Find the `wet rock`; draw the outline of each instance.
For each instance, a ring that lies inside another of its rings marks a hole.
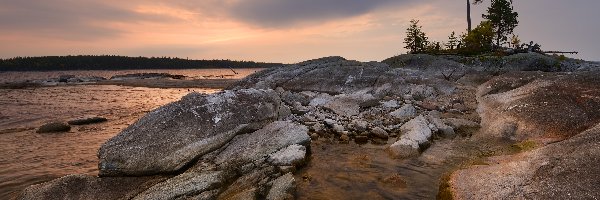
[[[394,174],[383,179],[382,181],[386,186],[396,188],[406,188],[407,186],[407,184],[405,180],[398,174]]]
[[[372,129],[371,132],[372,135],[378,138],[384,139],[388,139],[389,135],[388,135],[387,131],[386,131],[383,129],[379,127],[376,127]]]
[[[101,176],[130,175],[134,176],[169,173],[175,172],[181,169],[196,158],[213,151],[224,145],[238,134],[252,132],[273,121],[278,118],[278,109],[281,103],[276,93],[272,91],[249,89],[248,90],[228,91],[211,95],[204,95],[196,93],[189,94],[178,101],[161,107],[151,112],[102,145],[98,153],[100,161],[99,168]]]
[[[69,125],[85,125],[89,124],[100,123],[108,121],[107,119],[103,117],[94,116],[92,117],[84,117],[76,119],[69,121],[68,122]]]
[[[37,133],[51,133],[62,132],[66,132],[70,131],[71,127],[63,122],[52,122],[45,124],[38,128]]]
[[[267,196],[266,199],[269,200],[290,200],[295,199],[293,195],[295,191],[295,180],[292,174],[288,173],[283,176],[280,177],[273,181],[273,185],[269,191]]]
[[[130,199],[139,193],[145,190],[153,185],[167,179],[164,177],[106,177],[100,178],[87,175],[71,175],[40,184],[30,186],[22,192],[19,199]]]
[[[356,136],[355,139],[354,139],[357,144],[363,144],[368,143],[369,139],[368,137],[363,135],[358,135],[360,136]]]
[[[406,123],[400,128],[403,134],[398,141],[391,145],[388,149],[392,156],[396,158],[406,158],[415,156],[419,154],[419,148],[427,144],[432,134],[431,130],[429,129],[427,120],[421,115]]]
[[[144,191],[135,197],[132,200],[157,199],[174,199],[183,196],[189,196],[219,188],[226,179],[225,173],[221,171],[209,171],[205,172],[192,172],[184,173],[157,184]]]
[[[301,145],[294,144],[277,152],[270,155],[269,154],[268,162],[269,162],[274,165],[283,166],[291,166],[300,165],[305,162],[306,151],[306,147],[305,147]]]
[[[416,108],[410,104],[405,104],[405,105],[398,109],[388,114],[391,116],[400,119],[412,118],[412,117],[416,116]]]

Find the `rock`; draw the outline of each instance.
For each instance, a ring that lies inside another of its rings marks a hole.
[[[355,139],[355,143],[359,144],[363,144],[368,143],[368,139],[369,140],[367,136],[359,135],[360,136],[356,136]]]
[[[416,116],[416,111],[415,107],[410,104],[405,104],[405,105],[398,109],[388,114],[391,116],[400,119],[412,118],[412,117]]]
[[[76,78],[76,76],[74,75],[61,75],[60,77],[59,75],[58,82],[61,82],[66,83],[70,81],[68,80],[72,80]]]
[[[410,95],[414,98],[418,100],[420,100],[428,98],[434,96],[436,96],[436,92],[434,88],[426,85],[418,85],[413,87],[412,87],[410,91]]]
[[[453,128],[452,127],[445,124],[439,117],[439,112],[436,114],[431,114],[438,111],[433,111],[428,115],[427,116],[427,120],[435,127],[442,137],[447,138],[454,138],[456,135]]]
[[[351,99],[345,98],[337,98],[327,103],[323,106],[324,108],[333,112],[337,114],[338,115],[348,117],[358,115],[359,113],[360,106],[359,106],[358,102],[355,101]]]
[[[293,166],[300,165],[305,162],[306,151],[306,147],[305,147],[301,145],[294,144],[294,145],[289,146],[277,152],[270,155],[269,154],[268,162],[269,162],[274,165],[281,166]]]
[[[108,121],[106,118],[102,117],[95,116],[93,117],[85,117],[76,119],[69,121],[68,122],[69,125],[85,125],[89,124],[100,123]]]
[[[356,131],[361,132],[362,132],[366,131],[368,127],[368,123],[366,121],[360,120],[353,120],[352,123],[352,125]]]
[[[324,93],[322,94],[320,94],[311,100],[309,104],[311,106],[315,106],[315,107],[319,106],[323,106],[327,104],[332,101],[333,101],[333,97],[331,95]]]
[[[66,132],[70,131],[71,127],[63,122],[52,122],[45,124],[38,128],[37,133],[49,133],[62,132]]]
[[[386,185],[390,187],[397,188],[407,188],[407,184],[405,180],[398,174],[394,174],[383,179],[382,182]]]
[[[336,124],[334,124],[332,129],[333,129],[334,132],[338,134],[343,134],[345,130],[343,126]]]
[[[267,167],[262,169],[258,169],[245,174],[235,180],[232,184],[228,186],[226,190],[219,194],[218,198],[211,198],[214,199],[257,199],[258,192],[258,188],[266,187],[267,183],[271,178],[272,174],[276,173],[274,167]]]
[[[204,95],[197,93],[192,93],[184,97],[179,101],[165,105],[149,113],[101,146],[98,155],[100,161],[99,168],[101,176],[110,176],[127,175],[134,176],[158,174],[169,174],[178,171],[198,157],[213,151],[223,146],[238,134],[251,132],[263,126],[276,120],[281,102],[274,91],[247,89],[249,90],[229,91],[211,95]]]
[[[292,114],[301,115],[303,115],[311,111],[310,110],[310,109],[304,106],[301,103],[297,102],[293,102],[291,110]]]
[[[186,77],[182,75],[173,75],[166,73],[132,73],[134,74],[116,75],[110,78],[110,80],[120,81],[125,80],[131,80],[150,79],[160,79],[164,78],[179,79],[183,79]]]
[[[309,99],[305,96],[301,94],[297,93],[293,93],[288,91],[286,91],[282,93],[281,97],[283,102],[288,103],[286,104],[291,105],[295,102],[298,102],[302,105],[307,105],[310,103]]]
[[[350,136],[349,138],[348,134],[342,134],[340,137],[340,141],[343,143],[348,143],[350,140]]]
[[[350,93],[376,86],[381,75],[391,69],[386,64],[378,63],[365,63],[347,60],[341,57],[327,57],[285,66],[271,68],[256,74],[250,75],[232,86],[228,89],[253,88],[260,86],[267,86],[273,89],[276,86],[280,86],[289,91],[314,91],[332,94]]]
[[[427,110],[438,110],[440,109],[437,103],[434,103],[436,102],[426,100],[426,101],[421,102],[417,104],[420,107]]]
[[[386,131],[379,127],[376,127],[372,129],[371,132],[372,135],[378,138],[384,139],[388,139],[389,135],[388,135],[387,131]]]
[[[178,197],[193,195],[212,190],[221,187],[226,179],[225,174],[221,171],[210,171],[206,172],[190,172],[184,173],[157,184],[144,191],[133,198],[133,200],[156,199],[174,199]]]
[[[318,140],[319,136],[320,135],[316,133],[312,133],[314,134],[311,134],[310,138],[311,136],[311,140]]]
[[[486,165],[473,166],[453,172],[448,183],[454,199],[593,199],[600,196],[600,190],[598,190],[598,177],[600,177],[600,169],[596,166],[600,166],[600,124],[595,126],[573,137],[563,141],[554,143],[529,151],[513,155],[497,156],[489,158]]]
[[[296,144],[308,145],[310,142],[310,138],[308,135],[308,127],[290,122],[280,121],[276,121],[253,133],[236,136],[222,152],[215,158],[214,162],[219,165],[222,165],[232,163],[248,163],[267,156],[268,155],[286,147]]]
[[[20,199],[130,199],[139,193],[145,190],[153,185],[165,180],[165,177],[106,177],[100,178],[87,175],[69,175],[64,177],[40,184],[29,186],[20,194]]]
[[[271,189],[270,189],[266,198],[268,200],[290,200],[294,199],[294,196],[293,196],[295,188],[295,180],[292,174],[288,173],[283,176],[280,177],[273,181],[273,185]]]
[[[420,146],[426,145],[429,141],[432,134],[431,130],[429,129],[427,120],[421,115],[406,123],[400,128],[403,134],[400,138],[400,140],[391,145],[388,149],[392,156],[396,158],[406,158],[414,156],[419,154],[419,150]]]
[[[398,101],[396,100],[388,100],[390,101],[386,101],[382,102],[382,106],[385,108],[398,108],[400,106]]]

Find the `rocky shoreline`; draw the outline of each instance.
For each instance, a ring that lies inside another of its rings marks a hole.
[[[403,55],[380,62],[357,62],[338,57],[327,57],[261,71],[233,84],[220,93],[209,95],[191,93],[180,100],[154,110],[105,143],[98,151],[100,176],[73,175],[29,187],[20,195],[21,199],[294,199],[296,185],[301,181],[293,175],[310,161],[311,143],[325,142],[336,145],[368,143],[385,146],[384,154],[398,160],[418,159],[423,162],[440,164],[459,156],[463,162],[455,163],[447,178],[439,176],[439,192],[430,196],[446,199],[546,198],[551,197],[579,198],[600,197],[597,189],[600,172],[595,166],[600,164],[598,134],[600,99],[600,68],[592,63],[533,54],[525,54],[493,60],[439,57],[424,55]],[[403,182],[401,177],[395,177],[396,182]]]

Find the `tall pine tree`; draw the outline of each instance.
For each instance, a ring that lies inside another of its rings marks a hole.
[[[422,27],[418,25],[419,20],[412,20],[410,21],[411,25],[407,28],[406,37],[404,40],[405,45],[406,44],[405,48],[409,50],[409,53],[418,53],[423,52],[425,51],[428,44],[428,38],[425,33],[421,30],[423,28]]]
[[[518,13],[513,11],[512,1],[504,0],[491,0],[491,6],[487,9],[488,15],[484,14],[481,16],[491,22],[495,35],[496,46],[499,46],[508,40],[508,36],[512,34],[514,29],[518,26]]]

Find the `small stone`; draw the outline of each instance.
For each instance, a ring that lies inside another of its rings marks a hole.
[[[387,131],[386,131],[383,129],[379,127],[376,127],[371,130],[371,134],[376,137],[383,139],[388,139],[389,135],[388,135]]]
[[[333,124],[333,129],[335,133],[339,134],[343,134],[344,132],[345,131],[343,126],[336,124],[334,126]]]
[[[340,137],[340,141],[344,143],[348,143],[350,139],[350,137],[346,134],[342,134]]]

